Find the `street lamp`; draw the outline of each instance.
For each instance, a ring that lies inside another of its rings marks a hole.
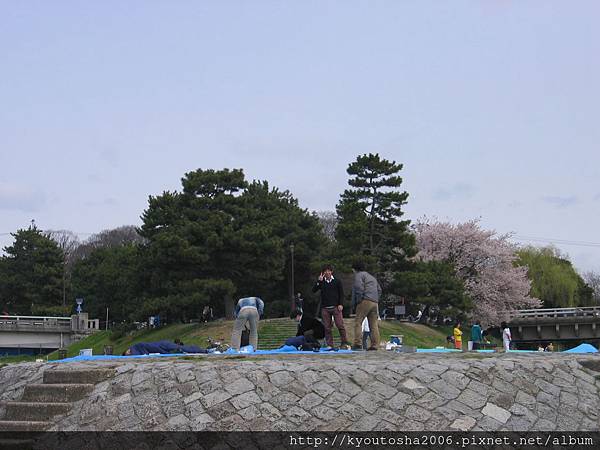
[[[294,294],[295,290],[294,275],[294,244],[292,243],[290,244],[291,262],[291,303],[292,311],[294,308]]]

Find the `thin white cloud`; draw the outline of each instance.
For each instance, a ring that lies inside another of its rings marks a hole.
[[[114,168],[118,167],[120,158],[118,152],[113,149],[107,148],[100,151],[98,157],[99,155],[100,160],[106,164],[110,167]]]
[[[469,184],[465,183],[458,183],[448,187],[441,187],[435,190],[432,196],[433,200],[445,201],[450,200],[471,198],[475,191],[475,187]]]
[[[118,200],[115,199],[115,198],[110,197],[97,201],[89,201],[85,203],[86,206],[90,206],[94,207],[101,206],[114,206],[118,205]]]
[[[552,205],[558,208],[564,208],[572,206],[576,204],[578,200],[576,196],[568,196],[564,197],[560,196],[546,196],[541,199],[546,203]]]
[[[46,198],[43,192],[30,186],[0,182],[0,210],[8,210],[26,212],[37,212],[46,204]]]

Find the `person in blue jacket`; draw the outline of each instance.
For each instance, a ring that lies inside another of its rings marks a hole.
[[[262,299],[257,297],[245,297],[238,300],[235,311],[236,320],[233,327],[231,342],[231,347],[239,351],[241,344],[241,338],[242,332],[248,323],[250,332],[249,343],[256,351],[258,343],[258,324],[260,316],[264,313],[264,303]]]

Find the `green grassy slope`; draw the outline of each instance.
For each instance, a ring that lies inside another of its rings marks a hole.
[[[77,356],[81,349],[92,348],[94,354],[103,354],[104,346],[109,345],[113,347],[113,354],[120,354],[130,346],[138,342],[147,342],[180,339],[185,343],[206,347],[208,336],[229,344],[233,321],[217,321],[205,324],[175,324],[152,330],[143,330],[123,336],[118,339],[112,339],[112,331],[100,331],[80,341],[74,343],[67,348],[67,356]],[[446,336],[451,333],[450,327],[432,327],[416,324],[394,321],[379,321],[380,332],[382,341],[387,341],[390,335],[403,335],[405,345],[423,348],[430,348],[444,345]],[[275,348],[283,344],[284,340],[294,334],[295,322],[289,319],[277,319],[261,320],[259,328],[259,348]],[[25,360],[34,360],[36,357],[8,357],[0,359],[0,363],[15,362]],[[348,339],[353,340],[354,319],[344,319],[348,334]],[[334,338],[337,346],[339,342],[339,334],[334,327]],[[58,352],[54,352],[47,356],[50,360],[58,358]]]

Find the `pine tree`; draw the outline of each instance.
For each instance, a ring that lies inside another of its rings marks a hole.
[[[401,220],[403,215],[402,206],[407,203],[408,193],[400,190],[402,178],[398,175],[404,165],[381,158],[378,154],[365,154],[349,165],[347,171],[351,177],[348,182],[351,188],[345,190],[337,206],[339,221],[336,231],[336,238],[342,258],[365,257],[377,266],[378,272],[401,268],[409,257],[416,253],[414,236],[408,231],[409,220]]]
[[[4,248],[5,255],[1,257],[0,272],[0,297],[11,314],[50,314],[62,305],[62,295],[64,260],[64,256],[57,244],[34,226],[27,229],[21,229],[11,235],[15,238],[13,245]]]

